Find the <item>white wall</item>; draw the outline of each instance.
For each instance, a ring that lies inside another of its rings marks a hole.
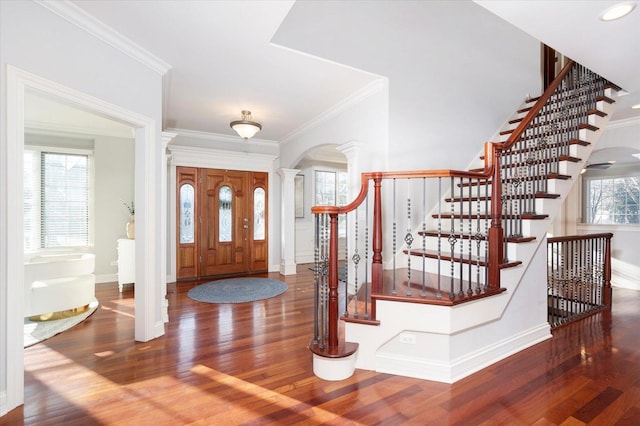
[[[502,20],[477,4],[465,1],[425,2],[368,2],[365,15],[359,2],[296,2],[274,37],[274,42],[320,57],[388,78],[388,148],[374,153],[389,154],[382,167],[372,163],[375,170],[462,169],[529,94],[540,95],[540,42]],[[375,116],[370,116],[364,123],[374,123]],[[355,138],[367,145],[373,141]],[[390,24],[403,22],[401,29]]]
[[[28,73],[58,85],[74,91],[76,99],[82,98],[104,110],[119,111],[141,126],[136,138],[136,191],[137,205],[145,219],[136,222],[144,244],[137,245],[137,257],[146,261],[141,265],[136,294],[136,338],[149,339],[163,333],[161,300],[165,297],[161,293],[165,275],[159,247],[163,245],[155,242],[163,233],[150,230],[154,224],[163,222],[163,210],[157,203],[156,194],[161,191],[148,188],[162,185],[156,177],[162,156],[152,154],[150,140],[160,143],[162,94],[162,75],[148,66],[102,41],[37,3],[24,1],[14,2],[1,1],[0,6],[0,109],[0,169],[2,173],[0,191],[0,271],[0,351],[3,355],[0,359],[0,415],[22,403],[23,399],[23,366],[21,340],[22,317],[21,301],[8,299],[24,292],[16,287],[22,278],[22,250],[15,251],[21,244],[21,218],[15,210],[21,191],[21,166],[17,160],[22,142],[22,129],[15,128],[21,117],[21,111],[6,109],[21,105],[21,86],[10,87],[8,83],[8,65]]]
[[[110,262],[117,260],[117,238],[126,238],[125,227],[130,218],[128,210],[121,203],[121,199],[129,203],[134,199],[134,140],[102,136],[95,136],[95,202],[95,247],[96,263],[95,267],[96,283],[117,281],[117,267]]]
[[[361,172],[371,171],[386,170],[388,162],[388,89],[386,80],[381,79],[354,98],[352,102],[338,110],[326,114],[329,118],[317,123],[312,123],[307,127],[284,141],[280,145],[280,163],[283,168],[294,168],[304,156],[308,152],[316,147],[328,144],[342,145],[348,142],[357,141],[362,143],[359,159]]]

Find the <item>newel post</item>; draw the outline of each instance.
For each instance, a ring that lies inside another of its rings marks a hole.
[[[607,310],[611,310],[612,306],[612,299],[611,276],[611,239],[614,234],[608,234],[605,238],[604,266],[603,271],[604,289],[603,287],[604,299],[604,303]]]
[[[500,157],[498,148],[492,142],[485,144],[485,158],[489,158],[490,165],[492,169],[491,211],[491,225],[488,232],[488,243],[489,247],[488,260],[488,287],[497,289],[501,287],[500,278],[500,265],[504,262],[503,243],[504,238],[502,226],[502,199],[501,178]]]
[[[330,353],[338,349],[338,323],[339,319],[338,292],[338,213],[329,213],[330,223],[329,258],[328,280],[329,285],[328,322],[328,348]]]
[[[373,254],[372,261],[372,269],[371,294],[382,294],[382,278],[383,274],[382,255],[382,213],[381,190],[382,177],[374,177],[374,206],[373,217],[372,250]],[[371,308],[371,319],[376,320],[376,308],[375,299],[372,299]]]

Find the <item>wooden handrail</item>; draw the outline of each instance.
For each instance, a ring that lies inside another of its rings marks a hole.
[[[550,237],[546,240],[550,243],[561,242],[581,240],[585,240],[597,238],[605,238],[610,239],[613,237],[613,233],[597,233],[593,234],[580,235],[570,236]]]
[[[449,169],[433,170],[394,171],[386,172],[369,172],[361,174],[361,185],[360,192],[352,202],[344,206],[314,206],[310,209],[313,214],[329,214],[333,213],[342,214],[348,213],[356,209],[364,200],[368,192],[370,180],[395,179],[423,178],[453,177],[479,179],[489,179],[493,174],[493,166],[487,166],[484,171],[476,172]]]
[[[505,142],[495,144],[497,148],[504,150],[510,149],[520,138],[529,125],[542,109],[566,76],[571,70],[575,63],[573,60],[568,60],[566,64],[555,79],[546,89],[540,98],[535,103],[531,109],[508,138]]]

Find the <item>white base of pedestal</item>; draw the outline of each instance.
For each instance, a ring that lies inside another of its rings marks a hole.
[[[353,375],[355,368],[355,363],[357,355],[357,351],[348,357],[340,358],[331,358],[319,356],[315,354],[313,356],[313,371],[316,376],[324,380],[333,381],[338,381],[346,379]]]

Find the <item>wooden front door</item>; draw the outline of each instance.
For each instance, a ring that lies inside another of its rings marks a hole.
[[[177,279],[183,279],[268,271],[267,213],[267,173],[211,169],[201,169],[178,167],[177,183],[178,216]],[[194,206],[192,215],[185,208],[191,207],[188,197],[189,185],[194,185]],[[196,218],[192,231],[187,219],[192,216]]]

